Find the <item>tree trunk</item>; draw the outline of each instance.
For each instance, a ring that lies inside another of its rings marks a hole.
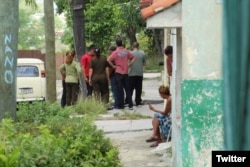
[[[0,0],[1,5],[0,6],[0,16],[1,20],[0,33],[0,64],[1,62],[0,69],[0,74],[1,78],[0,85],[0,92],[1,96],[0,103],[0,119],[1,121],[8,111],[15,121],[16,115],[16,76],[17,54],[18,32],[18,8],[19,0],[13,0],[9,1],[5,0]]]
[[[129,40],[130,46],[129,50],[130,49],[132,49],[132,46],[134,42],[137,42],[136,35],[136,30],[132,27],[127,27],[125,31],[126,31],[126,34]]]
[[[50,102],[54,102],[57,100],[56,91],[56,72],[55,53],[55,38],[54,19],[54,15],[53,0],[44,0],[44,5],[45,25],[45,50],[46,55],[45,59],[46,63],[46,78],[47,96],[47,100]]]
[[[74,46],[79,63],[81,60],[82,55],[86,52],[85,35],[84,30],[84,4],[85,6],[84,0],[72,0],[71,3],[72,10],[73,16],[72,14],[73,24],[74,42]],[[80,91],[81,97],[85,98],[86,96],[87,88],[82,75],[79,76],[80,84]]]
[[[162,32],[159,30],[153,29],[152,32],[153,30],[153,35],[155,43],[155,47],[156,46],[159,57],[163,57],[163,55],[162,42],[161,37],[164,37],[164,35],[160,33]]]

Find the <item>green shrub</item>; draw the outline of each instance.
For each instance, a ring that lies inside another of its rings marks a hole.
[[[18,122],[26,122],[31,123],[29,122],[34,122],[39,124],[46,123],[47,119],[54,116],[58,114],[62,109],[58,103],[51,104],[47,102],[34,102],[32,103],[20,103],[18,104],[17,119]]]
[[[163,70],[164,68],[164,67],[159,65],[159,63],[164,61],[163,58],[164,57],[154,56],[147,56],[146,59],[146,64],[144,68],[145,71],[155,71],[159,72]]]
[[[96,116],[99,114],[104,113],[106,113],[107,109],[106,111],[106,106],[102,103],[99,101],[97,101],[93,98],[87,98],[89,99],[79,101],[75,107],[75,112],[79,114],[86,114]]]
[[[59,104],[40,103],[28,104],[20,104],[17,116],[18,121],[14,123],[11,119],[5,119],[1,121],[0,128],[0,166],[3,167],[46,167],[96,167],[117,167],[121,166],[118,156],[118,150],[111,144],[110,140],[104,137],[103,131],[97,129],[93,122],[94,118],[98,113],[106,111],[104,105],[93,100],[88,100],[86,101],[82,101],[74,107],[66,107],[62,109]],[[78,113],[83,114],[83,117],[76,117]],[[75,116],[71,117],[74,112]]]

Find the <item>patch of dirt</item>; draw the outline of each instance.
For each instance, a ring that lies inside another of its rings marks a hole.
[[[108,134],[106,135],[110,138],[114,145],[118,147],[119,151],[119,156],[123,165],[123,167],[165,167],[167,166],[166,162],[161,162],[161,159],[162,155],[156,155],[158,154],[151,152],[156,148],[153,148],[149,147],[151,143],[147,143],[145,140],[151,135],[152,131],[138,131],[136,132],[127,132],[112,134]]]

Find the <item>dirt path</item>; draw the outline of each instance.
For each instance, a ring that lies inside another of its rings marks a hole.
[[[124,167],[166,167],[170,166],[171,162],[170,157],[164,157],[153,152],[152,151],[156,148],[151,148],[148,146],[152,143],[146,143],[145,141],[150,135],[151,137],[152,130],[149,130],[148,126],[141,124],[145,129],[143,130],[139,127],[129,127],[131,126],[135,126],[135,124],[122,125],[117,123],[108,126],[117,127],[117,131],[113,133],[108,133],[104,134],[111,139],[114,145],[118,147],[119,151],[119,156]],[[152,77],[154,78],[147,79],[143,81],[143,89],[144,93],[143,100],[147,101],[154,105],[157,108],[162,108],[164,103],[158,93],[158,88],[162,83],[156,77]],[[138,108],[134,107],[135,111],[143,115],[153,117],[153,112],[148,109],[148,105],[143,105]],[[151,120],[144,123],[151,127]],[[110,111],[111,115],[117,111]],[[128,129],[124,130],[121,126],[124,126]],[[125,131],[123,132],[119,131],[122,129]],[[121,112],[120,110],[116,112]],[[135,131],[130,131],[132,129]],[[104,129],[105,132],[105,127]],[[106,131],[107,132],[107,128]]]
[[[150,143],[146,143],[145,140],[150,136],[152,132],[150,131],[139,131],[135,132],[125,132],[117,134],[108,134],[107,136],[111,139],[114,144],[114,145],[118,147],[120,153],[119,156],[123,165],[123,167],[164,167],[168,166],[166,162],[161,162],[162,156],[163,155],[158,155],[152,152],[155,148],[151,148],[149,147]],[[121,137],[116,137],[119,136]]]

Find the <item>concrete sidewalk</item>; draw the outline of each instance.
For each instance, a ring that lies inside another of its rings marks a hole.
[[[95,123],[99,129],[101,129],[106,133],[114,133],[139,131],[148,130],[152,130],[152,119],[142,119],[138,120],[99,120],[95,121]]]
[[[150,111],[147,104],[145,104],[138,107],[134,106],[132,111],[126,108],[123,110],[111,110],[106,114],[100,116],[103,118],[108,120],[98,120],[94,122],[98,128],[103,130],[106,137],[110,138],[114,145],[118,147],[119,151],[119,156],[121,160],[123,167],[166,167],[171,166],[171,156],[162,155],[166,152],[166,148],[164,145],[160,147],[153,148],[149,147],[151,143],[147,143],[145,140],[152,135],[152,119],[154,112]],[[144,75],[143,86],[143,91],[144,93],[142,97],[143,101],[146,101],[152,104],[155,108],[159,109],[163,109],[164,102],[161,98],[158,93],[158,87],[162,84],[159,79],[161,75],[160,73],[148,73]],[[115,120],[114,115],[118,113],[121,114],[124,112],[133,113],[139,113],[142,115],[150,117],[149,119],[127,120]],[[171,145],[171,143],[167,143],[165,144]]]
[[[162,154],[158,154],[153,151],[158,148],[152,148],[148,146],[152,143],[146,143],[145,140],[152,135],[152,119],[154,112],[150,111],[147,104],[145,104],[138,107],[134,106],[132,111],[127,108],[120,110],[110,110],[104,115],[100,115],[101,120],[96,120],[95,124],[97,128],[103,130],[106,137],[110,139],[113,143],[119,150],[119,156],[123,167],[162,167],[171,166],[170,158],[166,157],[162,158]],[[148,102],[152,104],[155,108],[159,109],[163,109],[164,102],[158,93],[158,86],[162,85],[161,78],[161,73],[144,73],[143,88],[143,92],[142,99],[144,102]],[[113,116],[118,113],[123,115],[123,112],[134,113],[138,113],[144,116],[150,117],[148,119],[128,120],[114,120],[118,118]],[[62,88],[60,79],[57,82],[57,97],[60,101]]]

